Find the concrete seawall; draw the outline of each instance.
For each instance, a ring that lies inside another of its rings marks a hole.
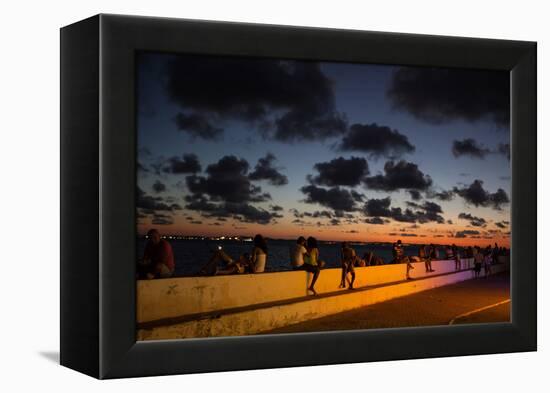
[[[321,295],[317,297],[307,296],[306,288],[311,275],[302,271],[211,277],[191,277],[144,281],[139,281],[137,291],[138,339],[142,340],[241,335],[252,334],[340,312],[472,278],[472,260],[462,259],[460,272],[455,272],[455,261],[433,261],[432,266],[437,272],[425,274],[424,263],[413,263],[415,269],[411,271],[412,281],[405,281],[406,265],[386,265],[360,268],[356,268],[356,291],[339,289],[341,269],[323,269],[315,288]],[[494,272],[509,270],[508,258],[501,258],[502,263],[492,267]]]

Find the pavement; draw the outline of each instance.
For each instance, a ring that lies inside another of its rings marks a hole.
[[[510,280],[509,273],[504,273],[485,278],[473,279],[454,284],[425,291],[345,312],[284,327],[261,333],[268,334],[325,331],[384,328],[423,326],[448,325],[452,320],[452,324],[477,323],[510,322],[510,302],[506,302],[510,297]]]

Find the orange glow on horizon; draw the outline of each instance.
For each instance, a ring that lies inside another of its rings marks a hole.
[[[510,247],[510,236],[501,231],[488,235],[488,230],[444,224],[421,225],[416,228],[411,228],[411,224],[397,223],[391,223],[382,225],[364,224],[345,224],[334,226],[319,226],[315,225],[301,226],[290,223],[279,223],[275,225],[266,225],[246,223],[223,223],[223,225],[212,225],[212,223],[192,224],[179,217],[173,225],[157,225],[142,223],[138,224],[138,234],[143,235],[153,227],[159,230],[161,234],[185,236],[203,236],[210,237],[231,236],[252,237],[258,233],[268,238],[290,240],[302,236],[313,236],[322,241],[345,241],[367,243],[391,243],[400,239],[403,243],[414,244],[455,244],[459,246],[483,246],[492,245],[496,242],[499,246]],[[455,237],[456,233],[464,230],[469,231],[478,231],[479,235],[467,235],[467,237]]]

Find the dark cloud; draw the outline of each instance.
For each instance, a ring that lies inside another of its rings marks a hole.
[[[368,217],[381,217],[390,218],[398,222],[419,223],[435,222],[440,223],[444,223],[444,218],[439,214],[443,213],[441,208],[442,207],[435,203],[427,201],[422,204],[411,202],[407,203],[410,208],[404,209],[404,210],[399,207],[391,207],[391,200],[389,196],[383,199],[370,199],[364,204],[363,213]]]
[[[261,208],[256,207],[248,203],[236,203],[232,202],[216,203],[212,203],[203,198],[188,202],[185,206],[186,208],[191,210],[198,211],[205,217],[210,218],[215,218],[219,221],[224,221],[228,218],[233,218],[242,222],[246,222],[264,224],[270,223],[273,219],[282,217],[282,215],[275,212],[271,212]]]
[[[218,119],[236,119],[246,121],[261,126],[267,135],[281,141],[290,141],[306,139],[318,140],[339,135],[345,132],[347,125],[344,116],[336,111],[332,83],[322,72],[319,63],[302,61],[286,61],[230,57],[198,56],[185,56],[179,55],[168,62],[166,88],[169,97],[183,108],[199,114],[204,117],[210,116]]]
[[[461,156],[468,156],[480,159],[484,159],[486,155],[490,153],[490,150],[480,145],[478,142],[471,138],[468,138],[461,141],[457,140],[454,140],[452,148],[453,155],[457,158]]]
[[[458,238],[475,237],[474,235],[479,235],[480,233],[479,231],[475,230],[462,230],[464,231],[460,231],[456,232],[454,237]]]
[[[458,216],[459,219],[468,220],[472,226],[480,227],[484,227],[488,224],[484,218],[474,216],[469,213],[460,213]]]
[[[212,201],[220,201],[236,203],[253,202],[262,202],[270,199],[270,195],[262,192],[261,188],[252,184],[248,176],[249,164],[245,159],[240,159],[231,155],[222,157],[217,163],[209,165],[206,169],[207,176],[201,176],[195,175],[187,176],[186,183],[189,190],[195,195],[208,195]]]
[[[173,217],[165,214],[159,213],[153,215],[151,222],[151,224],[156,225],[170,225],[174,223],[174,221]]]
[[[411,197],[414,201],[417,201],[421,199],[421,193],[417,190],[408,190],[409,193]]]
[[[363,194],[356,191],[352,189],[351,192],[350,190],[352,196],[357,202],[361,202],[364,201],[365,197]]]
[[[495,225],[500,228],[503,229],[507,228],[509,225],[509,221],[499,221],[501,222],[496,222]]]
[[[460,188],[455,187],[454,192],[465,200],[469,204],[476,206],[491,207],[497,210],[501,210],[502,205],[506,205],[510,202],[508,196],[504,190],[499,188],[495,193],[490,193],[483,188],[483,181],[476,179],[473,183],[466,187]]]
[[[341,212],[348,212],[356,210],[356,201],[349,190],[338,187],[326,188],[318,187],[314,185],[308,185],[301,188],[301,190],[306,196],[305,203],[317,204]]]
[[[218,127],[214,127],[204,115],[196,113],[187,114],[179,113],[174,119],[175,122],[178,129],[185,132],[194,138],[200,138],[208,140],[216,140],[220,138],[223,132],[223,129]]]
[[[371,217],[373,218],[369,218],[365,219],[365,223],[377,225],[381,225],[385,224],[389,222],[389,220],[385,220],[379,217]]]
[[[187,188],[192,193],[185,196],[187,209],[199,211],[203,217],[210,217],[219,219],[228,218],[233,218],[239,221],[252,223],[267,224],[282,216],[276,208],[271,211],[252,205],[253,203],[271,200],[270,194],[262,192],[261,188],[251,183],[248,173],[249,165],[247,161],[233,156],[224,156],[216,163],[210,165],[205,169],[206,176],[191,175],[186,177]]]
[[[274,211],[283,211],[283,207],[278,205],[270,205],[271,210]]]
[[[337,186],[357,186],[369,173],[368,163],[364,158],[352,157],[348,159],[343,157],[339,157],[328,162],[318,163],[313,166],[320,173],[315,176],[309,176],[308,179],[312,184],[321,185],[332,187]],[[357,200],[363,197],[355,191],[353,197]]]
[[[402,67],[394,73],[388,93],[389,97],[395,108],[407,111],[417,118],[433,124],[437,124],[460,119],[470,122],[486,119],[492,121],[499,127],[509,127],[509,96],[510,92],[509,71],[494,71],[416,67]]]
[[[443,213],[441,206],[436,203],[430,201],[426,201],[421,204],[414,202],[407,202],[407,205],[412,208],[417,209],[414,213],[416,217],[416,221],[420,223],[435,222],[440,223],[444,223],[444,218],[439,214]]]
[[[172,157],[162,164],[161,168],[162,172],[166,173],[177,174],[183,174],[196,173],[201,171],[201,166],[199,162],[198,157],[194,154],[184,154],[181,158],[176,156]]]
[[[284,175],[279,172],[277,168],[273,165],[276,160],[276,158],[273,154],[269,153],[264,157],[259,159],[255,167],[254,171],[250,173],[249,178],[252,180],[267,180],[271,184],[275,186],[280,186],[284,185],[288,183],[288,178]]]
[[[448,201],[452,200],[454,196],[454,192],[452,190],[434,191],[433,190],[427,192],[426,196],[431,199],[438,199],[442,201]]]
[[[410,143],[407,137],[396,130],[393,130],[386,126],[380,126],[375,123],[371,124],[353,124],[350,128],[349,132],[344,136],[341,142],[338,146],[338,150],[349,151],[359,151],[364,152],[376,157],[380,156],[393,157],[397,157],[407,153],[411,153],[415,151],[415,147]]]
[[[161,197],[154,197],[147,194],[142,190],[138,186],[137,190],[137,196],[136,207],[146,213],[151,214],[157,211],[170,211],[181,210],[181,206],[176,203],[168,203]]]
[[[367,216],[376,217],[390,217],[391,215],[390,205],[391,205],[391,197],[387,197],[382,199],[370,199],[365,203],[364,207],[364,211]]]
[[[159,180],[156,180],[154,184],[152,186],[153,191],[157,193],[161,193],[165,191],[166,191],[166,185]]]
[[[432,184],[432,179],[419,170],[417,165],[413,163],[402,160],[398,162],[388,161],[384,166],[384,175],[381,174],[365,178],[365,183],[368,188],[376,190],[389,191],[393,191],[401,189],[426,190],[429,189]]]

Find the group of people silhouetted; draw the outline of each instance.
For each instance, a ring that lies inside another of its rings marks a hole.
[[[499,247],[496,243],[494,247],[489,246],[482,248],[478,246],[459,248],[455,244],[444,246],[437,246],[433,244],[418,246],[418,256],[406,256],[403,242],[399,240],[392,244],[392,252],[393,258],[389,263],[403,263],[407,265],[406,278],[411,279],[410,272],[414,267],[412,262],[424,262],[426,273],[436,272],[432,267],[432,260],[446,259],[455,261],[455,270],[471,269],[470,265],[461,266],[462,263],[473,259],[474,265],[472,270],[475,278],[480,277],[482,267],[486,278],[492,274],[491,266],[497,263],[499,256],[508,254],[508,249]],[[253,239],[253,245],[251,251],[240,254],[237,258],[233,258],[224,251],[220,245],[213,250],[209,259],[199,271],[199,275],[218,275],[263,273],[266,269],[268,254],[267,240],[258,233]],[[142,258],[138,263],[136,276],[140,279],[166,278],[174,275],[175,265],[173,250],[169,242],[161,237],[157,229],[150,229],[147,234],[147,241]],[[308,292],[316,295],[315,285],[323,268],[326,264],[321,258],[317,239],[311,236],[307,238],[300,236],[290,250],[290,265],[293,270],[302,270],[311,274],[311,279],[307,288]],[[343,242],[341,246],[340,259],[341,269],[340,288],[354,289],[354,284],[356,276],[355,268],[360,267],[381,265],[385,264],[384,260],[370,251],[365,253],[363,258],[359,257],[353,247],[347,242]],[[439,248],[443,248],[442,256]]]

